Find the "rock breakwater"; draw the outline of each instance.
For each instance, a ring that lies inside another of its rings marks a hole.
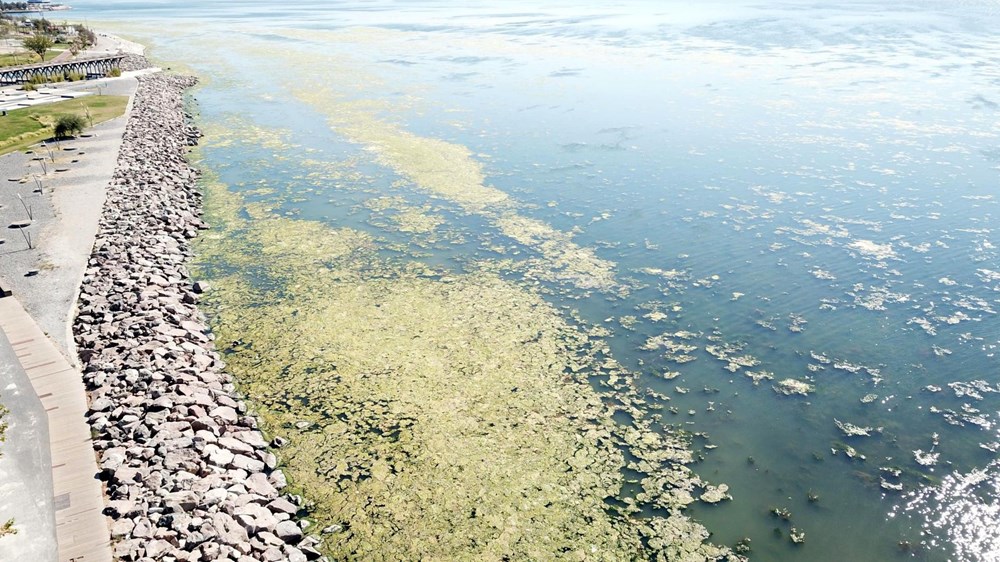
[[[143,70],[151,66],[148,60],[145,56],[133,53],[125,53],[123,59],[119,65],[119,69],[123,72]]]
[[[187,147],[196,143],[200,133],[187,122],[182,93],[195,84],[195,78],[157,74],[141,77],[107,197],[97,237],[81,289],[74,332],[91,403],[89,417],[107,498],[116,558],[123,560],[281,560],[300,561],[320,559],[317,540],[304,534],[299,498],[280,493],[287,483],[275,457],[224,369],[204,319],[196,306],[199,297],[184,265],[191,255],[190,242],[203,227],[197,171],[186,160]]]

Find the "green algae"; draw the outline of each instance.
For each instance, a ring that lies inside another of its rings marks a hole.
[[[331,127],[352,141],[366,147],[380,163],[394,170],[406,179],[436,195],[458,204],[469,213],[479,213],[495,206],[505,204],[509,199],[506,193],[496,188],[485,185],[485,174],[469,149],[461,145],[434,138],[418,136],[387,120],[378,118],[378,112],[390,109],[383,103],[371,100],[345,100],[327,88],[315,87],[296,89],[296,96],[301,100],[326,113]]]
[[[574,242],[572,234],[560,231],[543,222],[520,214],[520,205],[501,190],[486,183],[486,174],[480,161],[483,157],[463,145],[436,138],[414,134],[392,119],[413,100],[392,103],[369,97],[358,97],[383,82],[350,62],[336,57],[325,57],[318,61],[312,53],[295,63],[335,69],[341,78],[334,86],[324,79],[298,85],[288,93],[326,116],[330,128],[344,138],[364,148],[376,162],[393,171],[410,184],[434,197],[455,205],[465,213],[484,217],[503,235],[532,250],[534,257],[509,262],[510,270],[521,273],[534,280],[564,284],[586,290],[593,289],[621,294],[628,290],[615,279],[616,263],[598,257],[594,249],[581,246]],[[371,41],[371,33],[354,31],[338,38],[351,41]],[[404,216],[401,227],[413,226]],[[290,37],[298,32],[288,31]]]
[[[445,219],[440,215],[432,212],[432,207],[428,205],[418,206],[410,205],[401,197],[377,197],[366,202],[365,206],[376,213],[388,214],[388,218],[392,221],[392,225],[396,231],[413,234],[432,234],[441,226],[445,224]]]
[[[544,222],[510,212],[502,215],[495,223],[502,233],[523,245],[538,251],[543,258],[543,263],[535,263],[528,271],[535,278],[552,282],[567,282],[580,289],[596,289],[606,291],[613,291],[618,285],[614,276],[615,263],[598,257],[593,249],[582,247],[573,242],[570,234],[556,230]],[[525,263],[532,263],[530,259]]]
[[[199,244],[200,273],[214,281],[208,304],[217,341],[226,342],[227,366],[257,414],[264,432],[290,440],[278,453],[293,488],[309,500],[310,519],[333,530],[322,548],[335,559],[457,559],[702,560],[732,557],[728,550],[706,543],[708,532],[682,512],[697,497],[716,493],[685,465],[693,461],[688,442],[646,412],[652,395],[638,384],[639,377],[611,360],[607,327],[589,327],[573,310],[567,316],[541,298],[542,281],[607,292],[628,290],[615,279],[616,264],[573,241],[573,235],[520,213],[520,204],[486,183],[480,155],[458,144],[412,134],[393,120],[404,103],[351,97],[381,83],[350,66],[324,60],[327,68],[338,68],[337,90],[322,82],[298,84],[290,94],[324,114],[337,134],[364,148],[363,156],[334,161],[311,158],[306,148],[299,159],[313,196],[328,188],[357,190],[374,195],[361,205],[372,215],[368,223],[424,249],[436,239],[453,240],[457,229],[443,217],[455,210],[483,218],[504,241],[482,243],[510,254],[510,259],[473,261],[462,274],[418,261],[428,255],[354,228],[337,228],[277,215],[278,199],[250,204],[211,178],[205,181],[207,216],[214,227]],[[220,132],[217,148],[250,142],[279,156],[293,147],[286,134],[251,127],[246,138]],[[356,168],[367,157],[398,174],[390,196]],[[431,204],[409,203],[407,188],[431,197]],[[614,424],[612,416],[621,410],[633,421],[627,425]],[[623,492],[625,468],[639,489]],[[610,393],[604,398],[593,390],[595,381]]]
[[[202,127],[204,135],[203,148],[224,148],[239,144],[246,146],[260,147],[271,152],[271,156],[278,158],[287,158],[287,153],[302,148],[291,141],[292,135],[291,130],[266,127],[256,124],[244,115],[229,115],[223,120],[213,122]]]
[[[206,180],[206,212],[215,228],[199,243],[201,265],[214,279],[210,306],[218,342],[234,342],[227,352],[228,367],[257,411],[265,432],[290,439],[280,456],[292,484],[313,502],[311,518],[323,525],[339,525],[340,531],[328,536],[324,549],[337,559],[568,559],[589,560],[721,558],[728,552],[705,543],[707,532],[680,512],[701,483],[683,463],[692,460],[685,444],[657,432],[636,406],[634,379],[611,359],[595,359],[609,350],[581,328],[570,324],[536,293],[488,272],[456,274],[403,260],[390,261],[377,254],[382,241],[364,232],[275,216],[264,204],[247,204],[219,183]],[[637,421],[630,427],[615,425],[609,409],[585,381],[595,372],[606,372]],[[619,515],[604,501],[621,493],[624,446],[637,458],[629,467],[645,474],[642,493]],[[668,515],[635,518],[641,504],[667,510]]]
[[[701,501],[712,504],[731,499],[731,497],[728,493],[728,486],[724,484],[717,486],[708,486],[700,498]]]
[[[275,29],[273,33],[306,45],[340,46],[336,51],[297,50],[295,57],[276,59],[271,45],[253,41],[241,44],[241,53],[259,62],[261,72],[287,73],[289,64],[311,71],[295,73],[305,79],[284,85],[284,95],[304,103],[325,116],[331,129],[341,137],[363,148],[372,160],[396,173],[406,183],[467,213],[484,217],[502,235],[530,248],[532,254],[525,259],[513,260],[487,268],[500,273],[517,273],[536,281],[567,285],[573,288],[627,294],[630,286],[615,280],[616,263],[597,256],[595,250],[575,243],[571,232],[563,232],[518,212],[522,205],[499,189],[487,184],[487,175],[481,162],[489,157],[459,144],[410,132],[399,120],[405,110],[420,111],[419,91],[400,93],[387,102],[381,95],[393,85],[350,55],[350,45],[362,45],[367,49],[379,49],[384,42],[406,40],[410,35],[385,30],[356,28],[330,32]],[[290,151],[313,152],[288,142],[287,131],[263,129],[242,116],[230,115],[221,123],[209,123],[207,144],[220,149],[239,143],[264,149],[272,161],[288,160]],[[363,191],[375,192],[368,180],[353,167],[364,158],[336,162],[315,158],[301,158],[298,163],[313,171],[292,179],[308,181],[319,193],[328,188],[361,187]],[[441,224],[435,215],[403,208],[387,222],[375,226],[405,233],[431,234]],[[200,38],[198,45],[217,46],[217,40]],[[459,130],[467,126],[458,119],[448,123]],[[216,60],[205,64],[226,68],[227,62]],[[279,99],[279,95],[257,94],[265,99]],[[171,33],[182,34],[186,31],[178,28]]]

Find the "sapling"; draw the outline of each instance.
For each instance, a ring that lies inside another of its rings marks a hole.
[[[24,228],[18,228],[27,245],[28,249],[33,249],[32,239],[30,233]]]
[[[17,193],[17,197],[26,211],[29,220],[33,220],[32,208],[25,202],[21,194]]]

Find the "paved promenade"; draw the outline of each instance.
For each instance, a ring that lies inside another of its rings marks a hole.
[[[17,533],[0,539],[0,560],[7,561],[56,562],[58,558],[52,490],[51,460],[48,445],[48,417],[4,332],[0,329],[0,401],[9,411],[3,421],[8,424],[6,439],[0,446],[0,523],[13,519]]]
[[[95,478],[98,470],[89,428],[85,416],[87,409],[86,394],[80,373],[70,365],[54,344],[41,330],[14,297],[0,298],[0,326],[29,378],[47,414],[48,419],[56,514],[56,532],[60,562],[111,562],[112,556],[107,518],[103,515],[103,494],[100,481]]]

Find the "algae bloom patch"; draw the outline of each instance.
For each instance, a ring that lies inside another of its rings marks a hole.
[[[360,231],[274,216],[261,206],[246,206],[221,185],[210,186],[208,207],[219,229],[202,241],[201,260],[218,271],[212,304],[218,341],[229,343],[228,366],[258,411],[266,432],[290,440],[280,454],[290,480],[312,503],[312,519],[338,530],[327,537],[326,548],[336,559],[548,559],[613,560],[666,557],[671,553],[698,553],[698,558],[712,558],[725,552],[702,543],[706,533],[678,513],[634,521],[611,511],[604,500],[620,494],[624,461],[610,412],[590,386],[567,373],[595,368],[587,346],[587,334],[567,323],[555,309],[534,293],[489,273],[447,275],[414,263],[389,261],[377,255],[378,241]],[[651,496],[665,503],[670,486],[663,480]]]

